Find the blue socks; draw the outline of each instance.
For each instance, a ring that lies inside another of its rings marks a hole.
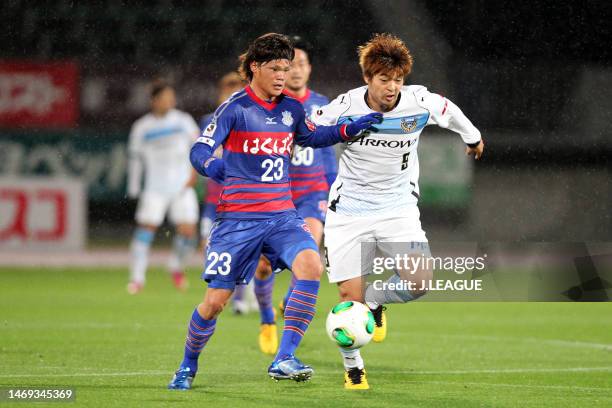
[[[274,274],[272,274],[266,279],[261,280],[254,277],[254,290],[259,306],[262,324],[274,324],[275,320],[274,311],[272,303],[272,296],[274,281]]]
[[[214,332],[216,323],[216,319],[208,320],[202,318],[199,314],[196,307],[193,313],[188,327],[188,331],[185,346],[184,358],[181,367],[189,367],[192,372],[197,372],[198,364],[198,358],[201,352]]]
[[[295,286],[290,295],[285,308],[285,324],[282,338],[279,350],[277,355],[275,361],[281,360],[289,355],[293,355],[310,323],[315,313],[315,308],[320,282],[308,280],[296,280]]]
[[[283,305],[286,306],[288,302],[288,300],[294,287],[295,287],[296,281],[295,275],[292,274],[292,276],[291,281],[285,296],[283,300]]]

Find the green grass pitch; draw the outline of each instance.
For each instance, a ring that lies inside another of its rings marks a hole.
[[[185,295],[174,291],[167,274],[158,268],[149,272],[149,282],[143,294],[131,297],[125,292],[126,269],[64,269],[49,270],[0,268],[0,387],[75,387],[77,406],[177,406],[354,407],[428,406],[435,407],[612,407],[612,303],[444,303],[422,302],[391,306],[388,311],[389,331],[385,343],[367,345],[363,350],[371,391],[344,391],[340,354],[324,333],[325,315],[337,300],[336,288],[323,280],[317,314],[298,351],[298,356],[316,369],[313,379],[308,383],[274,382],[265,374],[271,358],[260,353],[257,346],[258,315],[234,316],[228,310],[220,317],[215,334],[200,358],[200,371],[190,392],[170,391],[165,388],[181,358],[187,322],[205,289],[197,270],[190,270],[191,288]],[[278,277],[274,295],[277,304],[289,280],[286,272]]]

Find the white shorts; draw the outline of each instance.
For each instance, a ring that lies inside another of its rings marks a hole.
[[[144,191],[140,196],[135,218],[138,224],[158,226],[162,224],[167,213],[169,212],[169,221],[176,225],[181,224],[196,224],[198,220],[198,204],[196,195],[193,188],[186,188],[176,195],[166,195],[149,191]]]
[[[338,214],[333,211],[328,211],[324,231],[327,269],[330,283],[335,283],[366,275],[372,272],[372,263],[377,250],[388,256],[393,256],[392,252],[394,247],[393,243],[427,243],[427,239],[420,222],[420,213],[416,205],[395,214],[388,214],[372,216],[350,216]],[[367,254],[362,254],[362,245],[365,241],[377,244],[365,246],[369,249]],[[420,255],[421,245],[413,252]],[[425,253],[428,255],[428,245]],[[408,248],[407,252],[411,252]]]

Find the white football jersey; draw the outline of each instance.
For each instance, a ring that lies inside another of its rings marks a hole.
[[[419,197],[419,166],[417,152],[419,137],[425,126],[435,124],[459,133],[465,143],[477,143],[481,138],[480,133],[455,104],[440,95],[430,92],[423,86],[410,85],[402,87],[399,104],[392,110],[383,114],[383,122],[375,127],[378,131],[348,142],[345,150],[340,157],[339,170],[337,178],[330,190],[328,207],[340,214],[361,216],[385,213],[399,210],[416,204]],[[340,95],[328,105],[319,109],[312,118],[315,124],[326,126],[347,123],[367,114],[374,112],[365,102],[367,85]]]
[[[142,171],[144,166],[145,176],[144,191],[148,191],[172,195],[177,193],[183,189],[191,176],[192,169],[189,157],[191,147],[199,135],[199,126],[189,114],[172,108],[164,117],[158,117],[149,112],[135,122],[130,133],[128,151],[130,158],[128,185],[128,194],[133,197],[140,193]]]

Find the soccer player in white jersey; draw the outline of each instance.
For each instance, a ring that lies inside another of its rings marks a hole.
[[[412,69],[412,56],[402,41],[393,35],[377,34],[367,43],[359,47],[359,61],[366,86],[351,90],[337,97],[333,102],[317,111],[312,120],[320,126],[345,123],[373,112],[384,113],[383,123],[375,126],[376,132],[349,142],[340,159],[338,175],[330,190],[326,225],[324,229],[329,281],[338,284],[340,300],[365,302],[373,312],[376,322],[374,341],[381,342],[386,334],[386,319],[383,312],[383,304],[408,302],[421,296],[426,292],[419,282],[432,279],[432,271],[422,268],[415,271],[396,270],[388,282],[407,280],[418,282],[413,291],[397,289],[375,290],[372,285],[367,285],[363,277],[371,272],[375,249],[388,256],[395,256],[397,243],[407,243],[402,251],[410,256],[430,256],[427,238],[421,227],[418,205],[419,193],[419,168],[417,150],[420,134],[426,125],[436,125],[458,133],[467,145],[466,153],[479,159],[483,153],[484,145],[479,131],[453,102],[442,96],[430,92],[423,86],[413,85],[405,86],[403,82]],[[369,389],[363,363],[359,350],[341,350],[345,368],[345,388],[350,389]],[[362,253],[363,242],[375,243],[364,247],[366,253]],[[385,284],[386,288],[402,287]]]
[[[196,226],[198,219],[198,202],[193,186],[196,179],[189,160],[190,148],[199,135],[199,129],[193,118],[188,114],[176,109],[176,98],[174,88],[166,81],[157,81],[152,84],[151,97],[151,111],[136,121],[132,127],[129,138],[128,198],[138,198],[138,205],[135,217],[137,225],[131,244],[130,280],[127,289],[130,294],[136,294],[144,288],[150,248],[156,230],[162,223],[167,213],[171,221],[176,227],[172,253],[168,263],[168,268],[177,289],[182,290],[186,289],[187,283],[184,272],[184,264],[196,244]],[[145,173],[143,189],[142,177]]]

